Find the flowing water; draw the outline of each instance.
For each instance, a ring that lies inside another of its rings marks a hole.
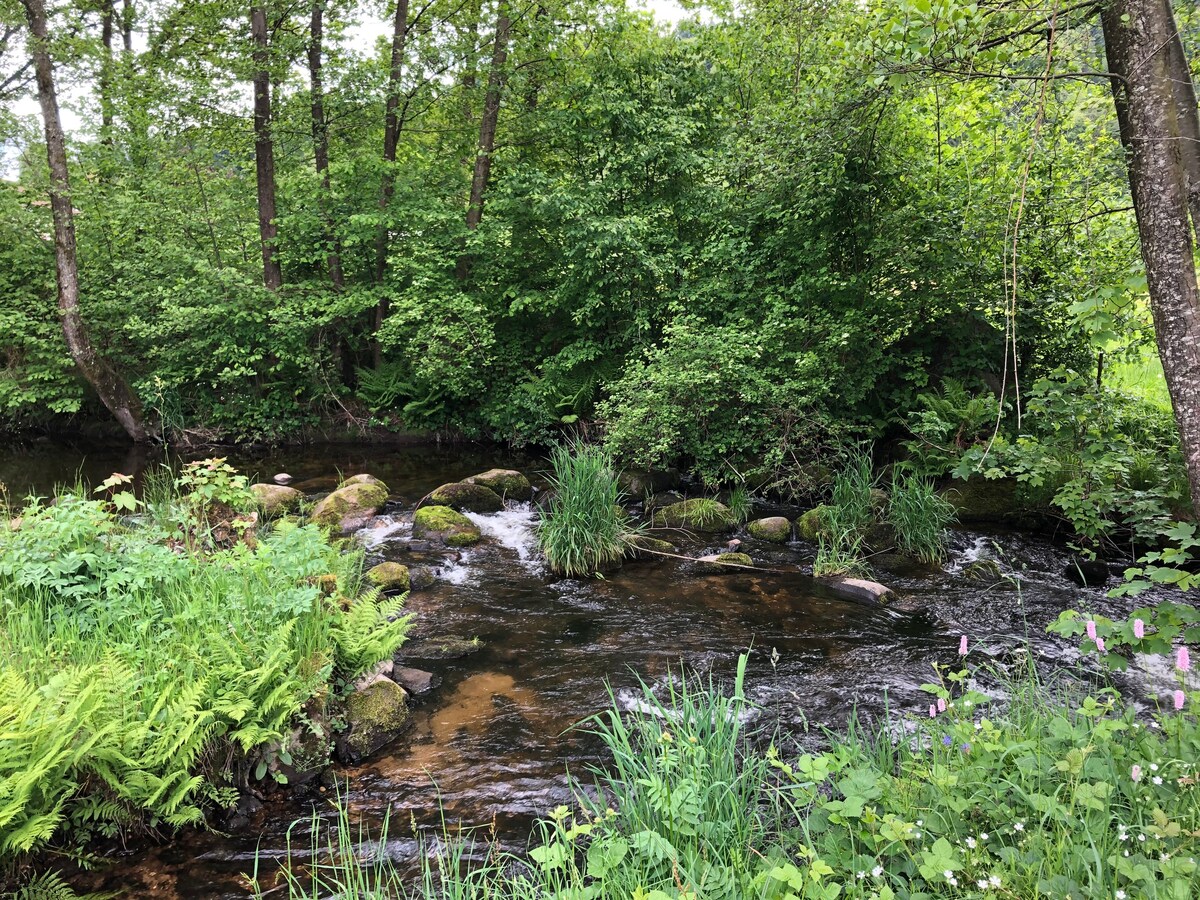
[[[920,709],[933,662],[955,663],[961,633],[983,652],[1005,661],[1024,645],[1046,663],[1073,659],[1072,646],[1045,635],[1045,625],[1066,608],[1107,609],[1103,590],[1078,588],[1064,576],[1065,555],[1044,540],[1019,534],[954,532],[952,557],[944,568],[923,570],[878,560],[877,576],[899,593],[899,602],[886,608],[840,600],[803,573],[815,549],[802,543],[778,547],[742,538],[760,571],[704,577],[677,559],[629,563],[603,580],[560,580],[549,575],[538,557],[533,529],[536,512],[527,504],[475,518],[486,538],[476,547],[446,553],[410,543],[411,506],[428,490],[494,466],[518,467],[537,480],[540,461],[473,449],[393,449],[332,446],[255,456],[231,453],[231,463],[264,477],[286,470],[308,494],[331,489],[341,476],[370,471],[391,486],[395,500],[373,526],[358,535],[371,563],[390,558],[435,575],[432,587],[411,593],[408,605],[418,623],[405,663],[434,672],[437,687],[416,701],[411,729],[392,746],[360,766],[338,768],[354,818],[376,833],[390,816],[388,855],[410,865],[417,851],[413,827],[430,834],[444,822],[484,827],[509,846],[523,846],[534,818],[570,799],[567,772],[580,777],[604,759],[596,740],[576,724],[617,702],[627,708],[639,702],[639,681],[663,687],[681,667],[726,681],[733,676],[739,654],[749,651],[748,690],[762,724],[781,727],[791,741],[820,741],[820,727],[843,725],[853,708],[870,718],[890,709]],[[307,821],[314,811],[332,821],[331,789],[316,797],[285,793],[272,797],[246,827],[226,835],[190,833],[156,847],[112,853],[112,865],[79,881],[86,888],[126,889],[132,896],[162,898],[245,898],[244,873],[308,851]],[[112,471],[160,464],[113,453],[37,446],[0,458],[0,477],[15,497],[83,477],[96,483]],[[477,651],[452,660],[422,657],[422,639],[446,636],[479,640]],[[993,557],[1020,587],[970,581],[962,571],[966,562]],[[727,538],[675,537],[681,556],[720,550]]]

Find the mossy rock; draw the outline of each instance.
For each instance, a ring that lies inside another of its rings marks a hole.
[[[618,476],[618,486],[622,493],[636,501],[640,501],[651,495],[674,488],[680,483],[680,474],[678,469],[671,468],[663,470],[641,470],[631,469],[622,471]]]
[[[447,506],[434,505],[420,508],[414,515],[412,537],[416,540],[438,539],[449,546],[458,547],[473,545],[481,539],[481,530],[465,516]]]
[[[792,524],[787,518],[780,516],[773,516],[752,521],[746,526],[751,537],[772,543],[785,544],[791,539]]]
[[[897,543],[897,535],[894,526],[886,522],[877,522],[868,527],[863,537],[866,546],[873,551],[885,551],[895,548]]]
[[[408,693],[397,684],[386,677],[379,677],[347,697],[345,718],[348,726],[339,743],[339,751],[344,761],[354,763],[373,754],[394,740],[409,723]]]
[[[373,584],[385,591],[392,591],[405,592],[410,590],[411,585],[410,572],[407,566],[391,561],[386,561],[371,568],[366,574],[367,579]]]
[[[300,492],[292,488],[280,485],[260,483],[251,485],[250,489],[257,501],[259,509],[264,518],[274,518],[294,511],[298,508],[303,496]]]
[[[485,645],[481,640],[464,638],[456,636],[441,636],[443,637],[425,638],[407,642],[397,656],[398,659],[408,660],[435,661],[462,658],[481,651]]]
[[[694,498],[666,506],[656,511],[653,517],[653,523],[655,527],[683,528],[703,532],[713,533],[731,531],[735,525],[735,519],[729,508],[717,501],[704,498]]]
[[[876,517],[882,519],[887,512],[890,500],[888,492],[880,488],[870,488],[870,505]]]
[[[1013,478],[987,479],[981,476],[973,476],[966,480],[954,480],[942,492],[943,496],[954,505],[959,521],[965,524],[974,523],[1009,522],[1020,519],[1025,511],[1019,495],[1019,483]]]
[[[419,566],[410,568],[410,591],[419,591],[424,590],[432,586],[436,581],[436,577],[432,569],[427,566]]]
[[[311,512],[311,521],[319,525],[344,532],[354,523],[368,518],[377,513],[387,500],[389,492],[385,484],[377,480],[351,483],[339,488],[318,502]]]
[[[992,583],[998,582],[1004,577],[999,563],[992,559],[979,559],[964,566],[961,571],[962,576],[970,581]]]
[[[831,524],[832,508],[823,504],[812,509],[803,514],[796,522],[797,533],[805,540],[815,542],[822,538],[829,540],[832,536]]]
[[[627,536],[625,540],[626,546],[625,557],[631,559],[649,559],[658,558],[658,554],[671,554],[675,553],[675,547],[669,542],[644,535],[634,534]]]
[[[382,486],[386,492],[387,487],[381,480],[367,473],[362,473],[347,477],[337,485],[337,490],[354,484],[376,484]]]
[[[754,565],[752,558],[747,554],[739,552],[728,552],[702,557],[696,560],[696,569],[703,574],[731,574],[745,571],[742,567],[750,567]]]
[[[532,494],[532,487],[526,476],[517,470],[495,468],[470,477],[464,480],[465,483],[480,485],[489,489],[501,497],[521,501],[531,500]]]
[[[501,496],[489,488],[481,484],[473,484],[465,482],[457,482],[445,484],[435,489],[418,503],[418,509],[433,506],[447,507],[462,512],[488,513],[500,511],[504,506]]]

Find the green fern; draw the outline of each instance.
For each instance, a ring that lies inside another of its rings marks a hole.
[[[372,590],[361,595],[339,619],[333,628],[333,638],[336,649],[336,663],[346,676],[352,677],[374,666],[379,662],[394,655],[406,638],[411,624],[411,616],[398,617],[408,593],[392,598],[381,598],[379,590]]]

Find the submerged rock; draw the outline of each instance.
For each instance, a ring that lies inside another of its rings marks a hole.
[[[1105,585],[1109,581],[1110,575],[1108,564],[1104,560],[1088,559],[1078,556],[1073,556],[1068,562],[1064,570],[1064,575],[1076,584],[1086,587],[1097,587]]]
[[[251,485],[250,489],[257,501],[260,510],[264,518],[273,518],[294,511],[298,508],[303,496],[300,491],[281,485],[260,483]]]
[[[792,524],[787,518],[780,516],[773,516],[751,521],[747,526],[747,530],[752,537],[769,542],[782,544],[787,542],[791,539]]]
[[[435,539],[453,547],[469,546],[478,542],[482,537],[480,529],[466,517],[447,506],[436,505],[421,507],[414,515],[412,535],[415,540]]]
[[[670,542],[639,534],[627,535],[625,540],[626,546],[625,557],[631,559],[648,559],[655,558],[659,554],[671,554],[675,553],[675,547]]]
[[[447,507],[462,512],[488,513],[499,511],[505,507],[501,496],[489,488],[481,484],[473,484],[465,482],[443,484],[420,500],[417,505],[418,510],[433,506]]]
[[[703,532],[714,533],[732,530],[735,524],[735,519],[728,507],[715,500],[700,498],[693,498],[661,508],[653,516],[654,527],[664,527],[683,528]]]
[[[313,509],[310,519],[316,524],[346,533],[362,526],[381,509],[388,498],[388,490],[386,485],[370,476],[354,476],[372,479],[344,484],[321,500]]]
[[[378,751],[396,738],[409,723],[408,694],[403,688],[386,677],[378,676],[362,689],[354,692],[347,698],[345,715],[348,728],[337,740],[338,755],[345,763],[356,763]]]
[[[697,571],[706,574],[729,574],[747,571],[744,567],[753,567],[753,560],[748,554],[737,552],[725,552],[727,553],[714,554],[698,558],[696,562]]]
[[[525,475],[516,470],[495,468],[465,479],[463,483],[480,485],[489,489],[501,497],[521,501],[531,500],[532,494],[532,487]]]
[[[404,592],[410,590],[411,584],[410,571],[407,566],[390,561],[378,564],[367,571],[366,576],[369,581],[385,591],[395,591]]]
[[[456,636],[443,636],[434,638],[425,638],[407,642],[396,656],[400,660],[441,660],[461,658],[479,652],[485,646],[478,638],[468,639]]]

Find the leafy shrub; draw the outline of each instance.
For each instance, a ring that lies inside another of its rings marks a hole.
[[[553,473],[550,480],[554,493],[538,529],[538,541],[553,572],[570,577],[589,576],[621,560],[626,547],[624,537],[627,531],[620,505],[621,495],[609,455],[603,448],[593,445],[557,445],[551,452],[550,459]]]

